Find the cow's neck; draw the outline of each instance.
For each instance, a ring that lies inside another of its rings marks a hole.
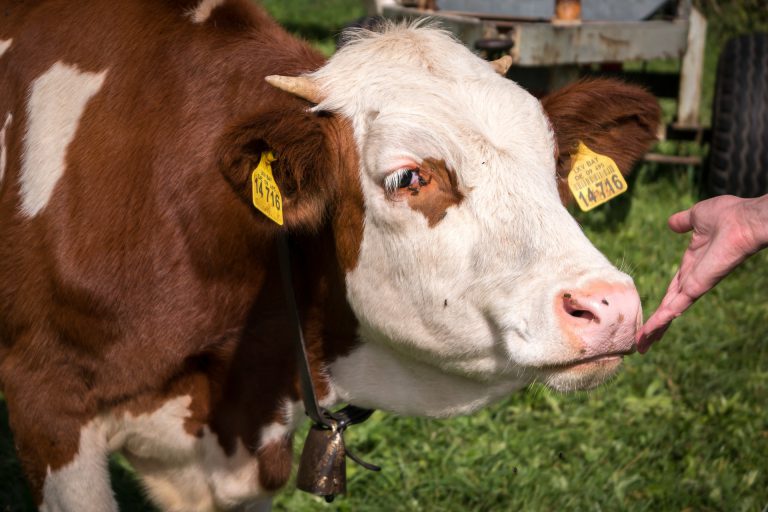
[[[303,327],[307,353],[311,369],[312,377],[319,400],[325,403],[333,402],[335,393],[328,379],[328,367],[331,362],[348,354],[357,343],[357,322],[347,302],[343,271],[339,266],[334,239],[331,235],[330,225],[317,236],[305,237],[293,237],[290,244],[294,273],[295,286]]]
[[[339,401],[353,403],[362,407],[375,408],[410,416],[447,417],[470,413],[526,385],[530,381],[523,375],[515,375],[489,382],[478,380],[444,371],[436,367],[399,353],[383,343],[360,343],[352,352],[333,361],[329,367],[335,398]]]
[[[234,334],[238,339],[231,345],[232,351],[212,360],[220,360],[221,370],[211,368],[212,406],[210,426],[226,453],[234,455],[240,443],[253,448],[259,460],[259,480],[265,490],[275,490],[283,485],[289,478],[292,458],[291,439],[293,431],[304,418],[293,332],[296,326],[288,313],[279,271],[277,247],[274,242],[265,242],[261,250],[265,272],[256,296],[251,298],[243,329]],[[356,323],[346,301],[342,272],[335,257],[335,248],[331,226],[327,225],[315,234],[289,236],[294,285],[316,392],[321,404],[330,405],[336,398],[327,376],[327,363],[350,352],[356,341]]]

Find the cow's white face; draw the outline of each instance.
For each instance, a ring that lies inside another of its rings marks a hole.
[[[641,320],[640,303],[631,278],[615,269],[588,241],[560,201],[555,183],[555,137],[539,101],[514,83],[497,75],[490,66],[439,30],[398,28],[379,35],[364,36],[345,47],[312,77],[326,95],[318,109],[334,111],[351,119],[360,158],[360,180],[365,202],[364,234],[356,267],[346,276],[349,301],[360,322],[361,348],[331,369],[343,398],[383,408],[440,415],[466,412],[537,378],[560,390],[594,387],[615,371],[623,355],[634,350],[634,332]],[[454,397],[434,406],[434,396],[418,400],[425,381],[432,382],[428,395],[438,388]],[[393,373],[394,360],[401,374]]]

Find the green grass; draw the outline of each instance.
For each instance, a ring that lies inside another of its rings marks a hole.
[[[664,340],[647,355],[628,357],[623,371],[610,384],[587,394],[559,395],[536,385],[472,416],[440,421],[397,417],[377,412],[368,423],[353,428],[348,436],[349,446],[365,459],[383,466],[381,474],[368,473],[349,462],[349,494],[330,505],[294,489],[292,482],[276,499],[275,510],[406,511],[574,510],[585,511],[763,511],[768,505],[768,252],[752,258],[674,323]],[[633,174],[629,193],[590,213],[574,212],[590,238],[611,259],[632,272],[649,314],[663,294],[689,238],[667,231],[665,218],[697,201],[695,170],[644,165]],[[269,0],[265,3],[272,13],[293,32],[302,34],[328,54],[333,50],[333,36],[348,21],[363,14],[359,1],[331,0],[323,2]],[[0,512],[26,512],[34,509],[14,454],[5,406],[0,402]],[[114,485],[123,511],[149,510],[127,465],[118,457],[110,465]],[[704,97],[711,98],[715,51],[709,51]],[[723,30],[713,30],[713,48],[722,38]],[[295,438],[301,446],[306,426]],[[667,143],[661,150],[676,151],[675,145]]]
[[[362,0],[323,0],[309,1],[263,0],[259,3],[265,6],[272,16],[291,32],[309,41],[326,55],[331,55],[335,49],[335,37],[343,30],[345,24],[366,15]]]

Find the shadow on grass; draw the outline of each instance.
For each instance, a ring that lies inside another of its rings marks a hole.
[[[8,412],[5,402],[0,395],[0,512],[35,512],[37,509],[15,452],[13,438],[8,421]],[[144,497],[140,486],[131,470],[117,458],[111,458],[110,463],[110,472],[112,485],[119,504],[121,512],[154,512],[155,510]]]
[[[20,465],[15,453],[13,438],[8,422],[8,411],[4,400],[0,400],[0,512],[17,512],[36,511],[35,506]]]

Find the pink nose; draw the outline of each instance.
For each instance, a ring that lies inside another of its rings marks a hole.
[[[571,343],[583,354],[594,355],[612,352],[624,352],[634,349],[634,336],[642,321],[640,299],[634,286],[597,281],[581,289],[562,292],[556,299],[556,310],[562,327]]]

